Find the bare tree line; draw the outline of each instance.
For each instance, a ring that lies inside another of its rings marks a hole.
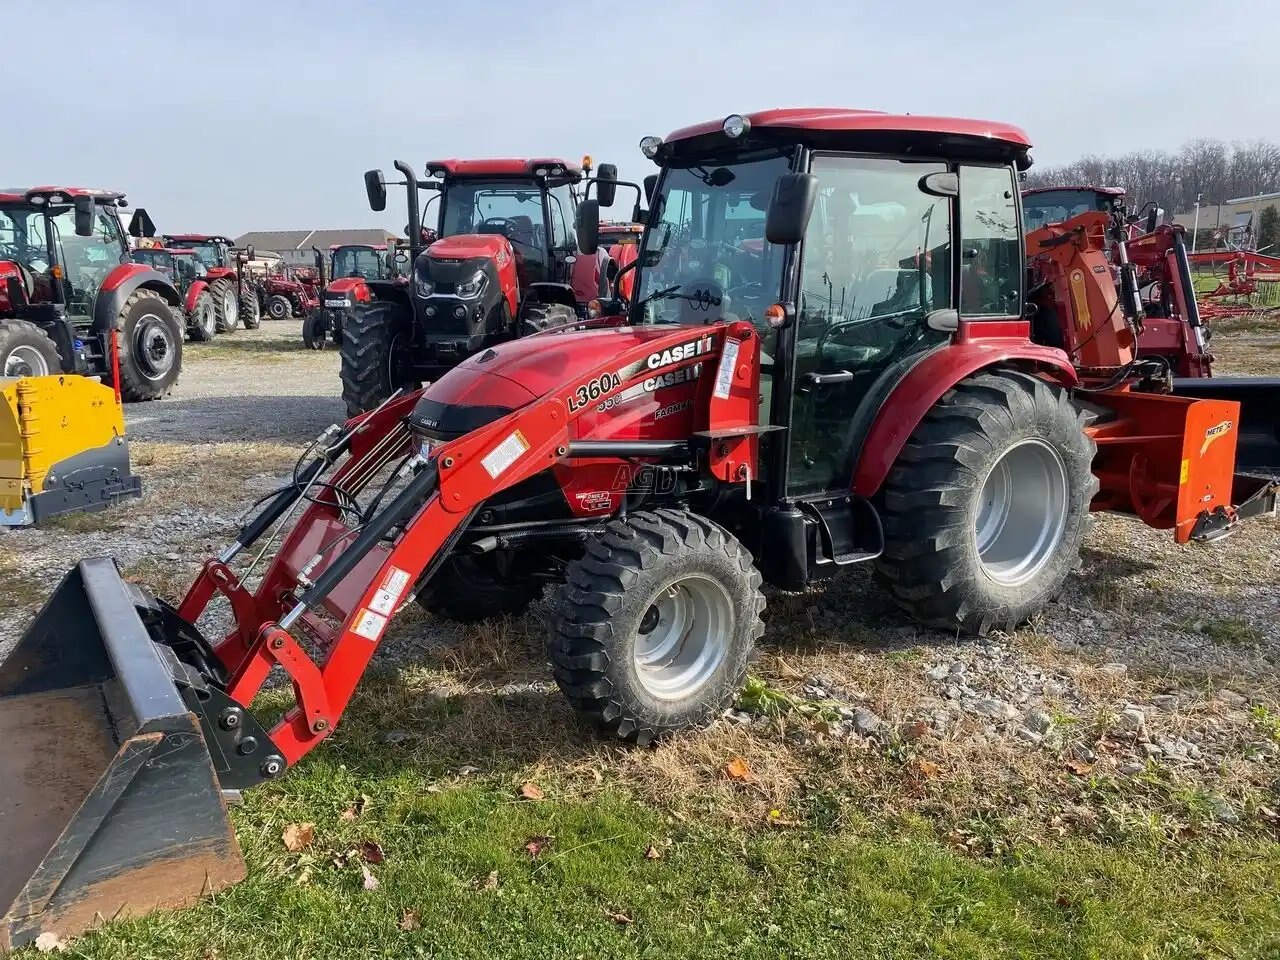
[[[1154,201],[1171,215],[1190,211],[1199,195],[1203,204],[1217,204],[1229,199],[1280,191],[1280,144],[1264,140],[1228,144],[1217,139],[1201,138],[1189,142],[1175,153],[1154,150],[1136,151],[1116,156],[1088,155],[1070,164],[1041,168],[1033,167],[1027,178],[1027,186],[1052,186],[1085,185],[1123,187],[1129,196],[1132,208]]]

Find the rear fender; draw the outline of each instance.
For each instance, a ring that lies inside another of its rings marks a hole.
[[[1079,381],[1074,368],[1062,350],[1033,344],[1023,336],[995,337],[967,340],[959,336],[952,343],[927,355],[907,371],[879,405],[857,456],[852,485],[853,493],[870,498],[877,493],[909,438],[929,410],[949,391],[961,381],[983,370],[1004,367],[1034,372],[1064,386],[1072,386]]]
[[[208,289],[208,284],[203,280],[195,280],[191,284],[186,293],[184,307],[186,314],[191,315],[194,311],[197,300],[201,294]]]
[[[140,289],[152,290],[176,310],[181,309],[182,299],[173,284],[160,272],[144,264],[122,264],[110,273],[99,290],[94,306],[93,329],[96,333],[105,334],[113,328],[130,296]]]

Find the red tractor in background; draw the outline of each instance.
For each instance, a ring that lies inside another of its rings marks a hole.
[[[162,273],[173,282],[182,299],[182,309],[188,336],[192,341],[205,342],[212,340],[216,333],[216,312],[214,298],[207,279],[207,270],[192,249],[158,247],[147,246],[135,249],[130,256],[134,262],[149,265]]]
[[[282,265],[277,272],[268,273],[257,281],[261,311],[272,320],[283,320],[295,317],[309,317],[319,305],[316,289],[316,282],[309,277],[309,269],[305,279],[299,275],[297,268]]]
[[[249,272],[247,265],[253,258],[253,248],[238,249],[229,238],[219,235],[191,234],[166,234],[161,237],[165,246],[192,249],[207,269],[207,278],[215,303],[217,332],[224,333],[233,332],[242,325],[247,329],[257,329],[261,322],[261,311],[256,279]]]
[[[407,284],[410,264],[409,256],[402,242],[389,245],[385,244],[338,244],[330,247],[328,264],[319,249],[313,248],[317,272],[320,276],[317,309],[307,317],[302,330],[304,345],[309,349],[323,349],[327,344],[340,345],[342,338],[342,319],[346,311],[365,295],[365,283],[371,279],[402,285]]]
[[[643,224],[630,222],[602,222],[599,227],[599,248],[595,256],[579,256],[573,264],[572,282],[576,297],[582,303],[610,295],[610,281],[616,277],[618,288],[614,293],[624,298],[630,298],[634,279],[631,266],[637,259]]]
[[[571,272],[579,254],[574,231],[579,187],[590,179],[582,167],[557,158],[512,158],[485,160],[439,160],[426,164],[427,180],[419,181],[408,163],[396,161],[395,166],[405,177],[412,270],[410,284],[366,280],[348,296],[352,303],[342,319],[342,393],[351,414],[375,408],[396,390],[433,380],[464,359],[492,345],[528,333],[570,323],[585,314],[586,304],[575,292]],[[372,210],[385,210],[387,184],[380,169],[365,173],[366,192]],[[606,164],[600,167],[601,200],[612,202],[617,170]],[[433,190],[425,215],[419,215],[419,193]],[[436,239],[422,250],[426,230]]]
[[[172,280],[148,264],[133,262],[118,214],[125,195],[114,191],[76,187],[42,186],[31,188],[0,188],[0,377],[37,376],[61,372],[100,376],[118,386],[123,400],[149,400],[165,396],[177,380],[181,369],[183,339],[182,299]],[[133,223],[150,223],[143,209],[135,212]]]

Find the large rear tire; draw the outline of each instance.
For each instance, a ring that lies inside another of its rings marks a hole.
[[[1013,630],[1057,597],[1070,573],[1079,567],[1081,545],[1089,525],[1089,505],[1099,486],[1090,469],[1096,446],[1084,431],[1084,419],[1064,389],[1026,373],[1000,371],[980,373],[960,383],[940,400],[914,431],[887,478],[883,495],[884,553],[876,564],[876,576],[898,606],[926,625],[980,635],[992,629]]]
[[[130,296],[116,320],[121,386],[121,393],[125,401],[143,401],[157,399],[168,394],[178,379],[181,370],[183,339],[183,328],[169,304],[155,292],[147,289],[139,289]],[[112,379],[109,362],[106,380]]]
[[[543,594],[543,584],[537,581],[521,579],[503,580],[478,558],[464,555],[451,557],[431,580],[426,591],[418,597],[419,604],[429,612],[441,618],[459,623],[470,624],[520,614]]]
[[[395,327],[399,306],[394,301],[355,306],[348,313],[343,327],[340,373],[343,397],[350,417],[375,409],[395,391],[392,374]]]
[[[246,283],[242,286],[239,303],[239,314],[241,322],[246,330],[255,330],[261,327],[261,310],[258,296],[256,291],[252,285]]]
[[[27,321],[9,319],[0,321],[0,377],[43,376],[62,372],[62,363],[56,343],[38,326]]]
[[[238,329],[240,323],[239,314],[239,303],[234,282],[224,277],[213,281],[209,286],[215,302],[216,318],[216,333],[230,333]]]
[[[195,342],[207,342],[214,339],[217,329],[216,311],[213,296],[208,290],[204,290],[197,297],[192,312],[188,317],[187,330],[190,339]]]
[[[285,320],[290,318],[293,313],[293,305],[289,298],[280,294],[275,294],[270,297],[267,302],[267,315],[273,320]]]
[[[568,566],[566,582],[558,593],[549,652],[556,681],[574,708],[605,733],[644,745],[676,731],[702,725],[728,707],[741,689],[755,642],[763,635],[761,577],[745,548],[724,529],[700,516],[678,510],[658,510],[611,522],[603,536],[590,542],[583,557]]]

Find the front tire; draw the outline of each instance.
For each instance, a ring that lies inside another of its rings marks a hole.
[[[183,329],[168,303],[152,290],[139,289],[128,298],[116,321],[122,398],[127,401],[143,401],[157,399],[169,393],[179,377],[182,359]],[[109,357],[106,381],[112,380]]]
[[[62,363],[56,343],[38,326],[26,320],[0,320],[0,377],[24,377],[49,375],[62,372]]]
[[[245,330],[255,330],[261,328],[261,312],[259,300],[256,292],[251,285],[246,283],[242,289],[239,302],[239,316]]]
[[[214,299],[216,315],[216,333],[230,333],[238,329],[240,323],[239,312],[239,305],[235,285],[232,281],[226,278],[220,278],[210,283],[210,291]]]
[[[564,304],[554,303],[528,302],[522,306],[520,313],[521,321],[516,336],[523,336],[575,323],[579,319],[575,310]]]
[[[267,315],[273,320],[285,320],[291,318],[293,311],[293,304],[288,298],[279,294],[271,296],[268,300],[267,305]]]
[[[1008,370],[976,374],[949,391],[918,425],[888,476],[883,493],[884,553],[876,564],[876,576],[898,606],[926,625],[980,635],[992,629],[1013,630],[1058,596],[1069,574],[1079,566],[1081,545],[1089,525],[1089,505],[1099,486],[1090,469],[1096,446],[1084,430],[1084,419],[1064,389],[1033,376]]]
[[[216,312],[213,295],[206,289],[200,293],[197,297],[192,311],[188,318],[187,331],[191,340],[195,342],[207,342],[214,339],[217,329]]]
[[[324,350],[328,340],[328,322],[323,309],[315,309],[303,321],[302,334],[304,346],[310,350]]]
[[[396,388],[392,378],[393,352],[397,314],[400,308],[394,301],[357,306],[351,309],[343,326],[340,373],[343,397],[350,418],[372,410],[389,398]]]
[[[670,733],[704,724],[725,709],[741,690],[755,642],[763,635],[761,577],[745,548],[723,528],[697,515],[677,510],[658,510],[611,522],[603,536],[590,542],[583,557],[571,563],[558,595],[549,651],[556,681],[573,706],[603,732],[640,744],[648,744]]]

